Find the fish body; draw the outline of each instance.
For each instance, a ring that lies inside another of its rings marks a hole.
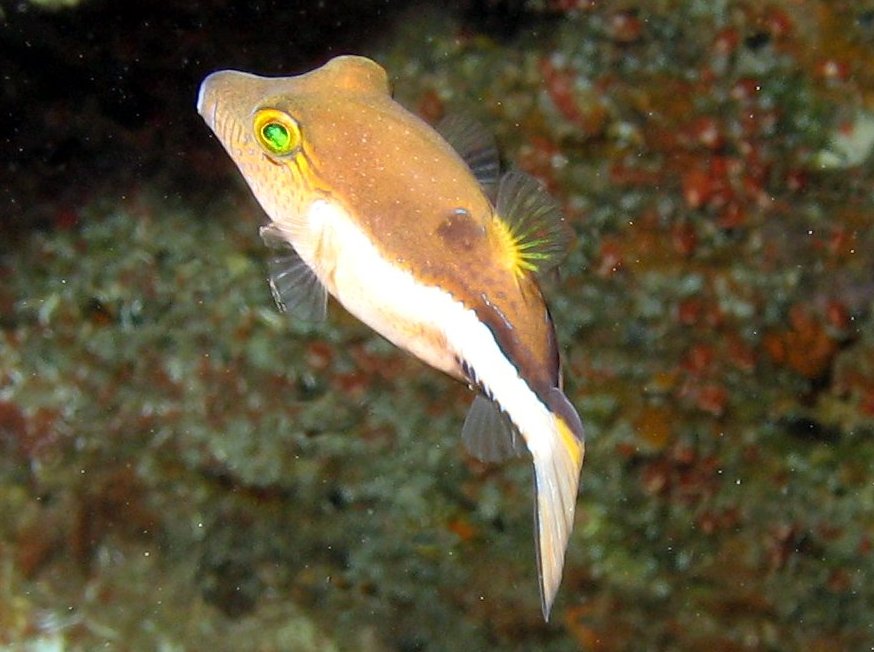
[[[266,78],[235,71],[213,72],[201,85],[197,108],[242,173],[271,222],[261,230],[266,242],[287,252],[272,261],[271,286],[279,304],[306,316],[323,317],[326,292],[335,297],[347,310],[396,345],[480,392],[462,429],[466,444],[482,459],[497,459],[527,448],[535,464],[537,548],[542,608],[546,619],[557,591],[573,517],[584,448],[582,424],[562,390],[560,362],[554,328],[534,272],[551,265],[561,245],[561,217],[538,183],[519,173],[509,173],[500,182],[494,202],[488,192],[496,165],[476,137],[466,139],[467,151],[459,153],[443,136],[392,99],[385,70],[368,58],[340,56],[312,72],[293,77]]]

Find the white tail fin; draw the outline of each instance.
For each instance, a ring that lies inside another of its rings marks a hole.
[[[542,447],[534,455],[535,477],[535,520],[538,568],[543,617],[547,620],[561,580],[566,549],[573,524],[580,473],[584,456],[583,430],[578,416],[566,397],[557,388],[547,399],[555,421],[555,435],[550,445]]]

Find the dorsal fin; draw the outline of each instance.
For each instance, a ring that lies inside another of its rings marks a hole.
[[[278,251],[277,255],[268,259],[269,283],[272,295],[280,312],[286,313],[295,318],[304,321],[320,321],[326,318],[327,291],[310,267],[303,261],[284,236],[281,230],[273,225],[261,227],[260,234],[266,246]]]
[[[523,439],[509,419],[500,409],[496,403],[479,392],[473,402],[465,420],[462,431],[462,438],[470,454],[484,462],[498,462],[514,456],[521,456],[527,449]]]
[[[568,251],[573,237],[573,232],[565,221],[558,204],[539,181],[524,172],[513,170],[504,175],[501,179],[497,194],[496,207],[497,215],[505,227],[508,238],[509,253],[518,271],[525,270],[543,274],[556,266]]]
[[[491,132],[476,120],[463,114],[450,114],[441,120],[436,126],[436,130],[456,151],[465,162],[489,198],[494,199],[494,194],[497,188],[500,170],[500,159],[495,139]]]

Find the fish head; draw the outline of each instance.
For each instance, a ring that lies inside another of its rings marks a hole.
[[[365,57],[342,56],[309,73],[287,77],[265,77],[233,70],[223,70],[211,74],[201,83],[197,101],[197,110],[236,164],[261,205],[275,222],[291,221],[316,199],[333,191],[335,180],[326,177],[319,162],[325,160],[348,159],[351,167],[361,157],[348,154],[351,145],[368,142],[368,133],[379,129],[368,116],[379,115],[371,111],[361,111],[362,106],[369,108],[392,102],[388,80],[383,68]]]

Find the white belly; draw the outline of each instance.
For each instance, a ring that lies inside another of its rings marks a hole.
[[[348,311],[397,346],[408,351],[428,364],[451,375],[459,375],[458,352],[448,343],[442,323],[446,316],[436,307],[441,306],[454,312],[466,311],[464,306],[443,290],[420,283],[408,272],[383,256],[341,207],[326,200],[318,200],[311,205],[307,214],[312,246],[311,252],[298,251],[312,267],[330,292]]]
[[[500,348],[489,328],[479,320],[476,313],[442,289],[420,283],[411,273],[383,257],[366,235],[341,207],[326,200],[318,200],[311,205],[306,214],[308,234],[293,244],[299,254],[316,272],[329,291],[351,313],[396,345],[410,352],[431,366],[457,377],[461,375],[459,361],[464,361],[473,369],[479,381],[505,411],[524,437],[528,447],[535,456],[548,452],[556,441],[554,420],[546,407],[537,397]]]

